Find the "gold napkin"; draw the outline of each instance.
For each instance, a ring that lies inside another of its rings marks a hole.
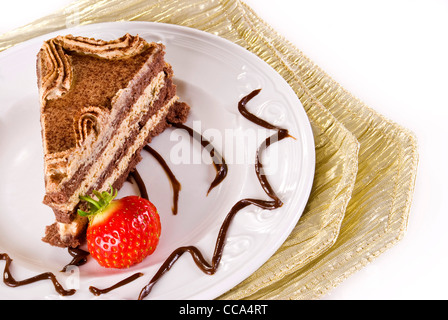
[[[85,24],[115,21],[151,21],[183,25],[215,34],[234,42],[259,56],[282,75],[299,97],[306,111],[312,126],[316,148],[316,173],[311,195],[302,217],[281,248],[259,269],[247,279],[223,295],[219,299],[316,299],[371,261],[402,238],[406,230],[416,175],[418,159],[416,139],[411,132],[386,119],[353,96],[332,79],[300,51],[259,18],[246,4],[237,0],[180,0],[168,1],[146,0],[108,1],[80,0],[53,14],[0,36],[0,51],[21,42],[52,31]]]

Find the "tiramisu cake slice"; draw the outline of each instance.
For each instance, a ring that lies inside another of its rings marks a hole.
[[[164,59],[164,45],[156,43],[149,43],[139,37],[128,34],[112,42],[72,36],[59,36],[44,42],[37,59],[37,71],[41,108],[41,119],[44,156],[44,166],[46,194],[43,202],[52,208],[57,222],[47,227],[43,240],[55,246],[66,247],[77,247],[85,236],[86,219],[77,215],[77,208],[85,204],[80,203],[80,195],[90,195],[94,189],[100,192],[107,190],[111,187],[119,189],[140,160],[140,150],[155,136],[161,133],[169,125],[168,120],[172,122],[185,122],[189,111],[189,105],[177,101],[176,88],[172,81],[173,72],[171,67]]]

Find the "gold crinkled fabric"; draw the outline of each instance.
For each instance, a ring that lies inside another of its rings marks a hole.
[[[51,32],[73,26],[112,21],[149,21],[176,24],[199,29],[223,37],[253,52],[273,67],[291,86],[303,104],[312,126],[316,149],[316,172],[311,194],[302,217],[285,242],[273,256],[251,276],[228,292],[222,295],[219,299],[317,299],[400,240],[405,233],[413,194],[418,162],[417,141],[412,133],[382,116],[364,104],[331,78],[297,48],[276,32],[242,1],[234,0],[180,0],[166,1],[148,0],[108,1],[80,0],[53,14],[0,36],[0,51],[21,42]]]

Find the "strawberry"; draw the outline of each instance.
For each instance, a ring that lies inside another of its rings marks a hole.
[[[127,268],[140,262],[149,255],[153,253],[159,241],[161,230],[160,219],[156,207],[149,201],[143,198],[136,196],[128,196],[120,199],[114,200],[118,192],[111,187],[111,192],[93,192],[97,199],[87,196],[79,197],[90,204],[90,212],[85,212],[78,209],[78,215],[89,217],[89,222],[87,230],[87,243],[88,249],[91,255],[101,266],[109,268]]]

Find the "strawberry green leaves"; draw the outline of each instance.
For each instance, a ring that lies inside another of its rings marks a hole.
[[[93,194],[98,198],[96,200],[89,196],[80,196],[80,199],[89,203],[90,207],[90,211],[88,212],[78,209],[78,215],[85,217],[89,217],[89,219],[96,214],[103,212],[117,196],[117,190],[110,186],[110,192],[105,191],[101,193],[95,190],[94,189]]]

